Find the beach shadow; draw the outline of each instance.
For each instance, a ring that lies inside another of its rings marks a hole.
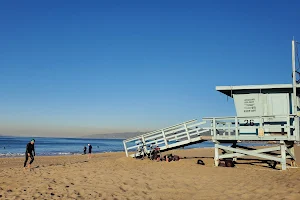
[[[277,164],[277,162],[269,160],[252,159],[243,158],[239,158],[237,162],[234,163],[237,165],[250,165],[260,167],[266,168],[270,169],[279,170],[281,169],[276,168]],[[238,162],[239,160],[242,161],[247,161],[245,162]],[[262,165],[263,164],[265,165]]]
[[[205,158],[210,159],[214,159],[214,157],[208,157],[202,156],[204,157],[180,157],[180,159],[200,159],[203,158],[201,159]]]

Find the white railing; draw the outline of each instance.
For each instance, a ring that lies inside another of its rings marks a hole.
[[[162,129],[161,129],[128,139],[123,141],[126,157],[130,151],[134,152],[139,148],[144,148],[145,152],[150,152],[150,145],[159,146],[161,150],[166,150],[172,148],[195,143],[210,139],[217,140],[262,140],[266,141],[271,140],[276,140],[299,141],[299,127],[298,117],[294,115],[289,115],[285,116],[269,116],[233,117],[211,117],[203,118],[204,121],[200,122],[196,120],[192,120]]]
[[[186,144],[193,142],[200,141],[203,134],[206,133],[206,136],[210,136],[211,134],[208,129],[200,128],[207,122],[197,122],[197,120],[192,120],[185,122],[172,126],[147,133],[142,135],[127,139],[123,141],[125,151],[127,157],[129,151],[135,151],[139,148],[144,148],[146,152],[149,152],[150,145],[159,146],[161,150],[167,149]]]
[[[216,117],[202,118],[207,121],[207,125],[211,126],[206,129],[211,129],[212,133],[213,139],[218,140],[295,140],[293,141],[299,140],[299,131],[294,130],[296,126],[299,129],[294,122],[299,119],[293,115],[289,115],[285,116],[262,116],[240,117]]]

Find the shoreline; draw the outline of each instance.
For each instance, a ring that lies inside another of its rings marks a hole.
[[[64,157],[65,156],[76,156],[85,155],[87,156],[88,154],[72,153],[61,153],[56,154],[40,154],[42,155],[36,154],[36,156],[41,157],[47,157],[60,156]],[[0,155],[0,159],[3,158],[23,158],[25,155],[25,153],[22,154],[9,156],[10,155],[6,156]],[[123,151],[111,151],[107,152],[96,152],[91,154],[100,154],[104,153],[102,154],[109,153],[114,153],[125,152]]]

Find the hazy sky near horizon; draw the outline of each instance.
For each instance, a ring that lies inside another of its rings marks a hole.
[[[98,1],[0,1],[0,93],[0,135],[52,136],[76,136],[101,133],[150,130],[160,128],[191,119],[213,116],[226,116],[235,115],[233,102],[215,90],[216,85],[233,85],[291,83],[291,40],[293,36],[300,41],[300,1],[246,1]]]

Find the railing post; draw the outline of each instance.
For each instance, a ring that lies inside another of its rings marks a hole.
[[[214,136],[213,124],[213,120],[210,120],[210,124],[211,128],[210,127],[211,136],[215,137]]]
[[[191,140],[187,127],[187,125],[185,123],[184,126],[186,131],[187,137],[189,141]]]
[[[164,138],[165,145],[168,149],[168,144],[165,134],[164,130],[162,128],[163,139]]]
[[[238,136],[239,138],[238,127],[238,119],[239,118],[235,117],[235,135],[237,140],[239,139]]]
[[[264,133],[265,135],[264,131],[265,131],[263,127],[263,123],[264,119],[261,115],[260,117],[259,122],[259,128],[257,129],[258,137],[264,137]]]
[[[299,124],[299,118],[300,117],[296,116],[295,115],[294,120],[295,133],[295,137],[298,142],[300,139]]]
[[[124,140],[123,142],[126,155],[127,158],[128,156],[128,151],[126,146],[126,142]]]
[[[228,123],[228,136],[232,135],[231,134],[230,123]],[[224,134],[225,136],[225,132],[224,130]]]
[[[260,122],[259,127],[262,128],[263,128],[263,117],[260,116]]]
[[[219,142],[214,140],[215,150],[214,163],[217,168],[219,165],[219,147],[218,149]]]
[[[143,150],[147,152],[147,148],[144,136],[142,135],[143,149]]]
[[[290,121],[290,116],[288,116],[287,119],[287,124],[286,122],[287,126],[287,135],[289,140],[291,136],[291,127],[290,129],[291,123],[290,125],[291,119]]]
[[[214,138],[217,136],[216,133],[216,120],[217,119],[213,118],[213,126]]]

